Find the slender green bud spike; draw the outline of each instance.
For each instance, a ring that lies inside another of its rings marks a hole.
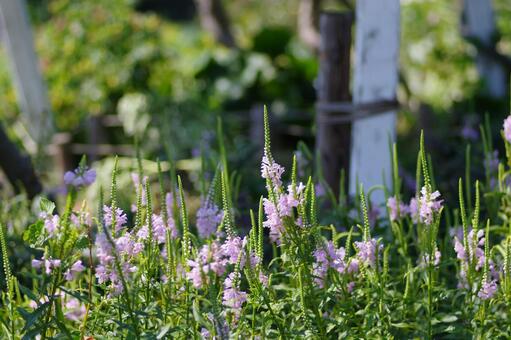
[[[317,210],[316,203],[315,190],[314,185],[311,185],[310,190],[310,220],[311,226],[316,226],[317,224]]]
[[[419,151],[417,156],[416,173],[416,194],[417,198],[421,189],[421,168],[422,170],[421,152]]]
[[[296,155],[293,155],[292,172],[291,171],[292,176],[292,180],[293,194],[296,195],[297,174],[297,160]]]
[[[270,131],[268,113],[266,105],[264,105],[263,115],[264,135],[264,153],[270,163],[272,163],[273,159],[271,153]]]
[[[249,240],[250,240],[249,244],[249,248],[251,252],[255,252],[257,255],[257,243],[258,243],[257,239],[257,235],[258,227],[256,223],[254,212],[251,208],[250,211],[250,215],[251,225],[250,236]]]
[[[138,230],[142,225],[142,218],[143,214],[142,203],[142,193],[143,189],[142,184],[139,183],[137,184],[138,190],[136,190],[136,200],[137,198],[136,205],[137,209],[135,219],[135,228]]]
[[[345,246],[345,256],[347,259],[350,255],[351,250],[352,234],[353,230],[353,226],[352,226],[349,231],[348,235],[346,239]]]
[[[259,202],[258,213],[258,237],[257,254],[262,261],[263,257],[263,236],[264,238],[263,229],[263,198],[261,197]]]
[[[111,219],[112,233],[115,233],[115,227],[117,223],[116,218],[117,220],[117,213],[116,215],[117,207],[117,172],[118,162],[118,158],[116,155],[114,162],[114,167],[112,172],[111,189]]]
[[[181,178],[182,177],[178,176],[178,188],[179,192],[181,209],[180,208],[181,217],[181,221],[183,230],[182,245],[182,250],[183,262],[186,266],[187,261],[189,257],[190,246],[189,225],[186,204],[184,197],[184,192],[182,184]]]
[[[384,280],[387,278],[389,269],[389,265],[388,256],[390,248],[391,247],[387,246],[384,251],[383,256],[383,276]]]
[[[426,187],[426,190],[431,190],[431,185],[430,181],[428,164],[425,150],[424,141],[424,134],[423,130],[421,130],[420,141],[420,150],[422,167],[424,179],[424,183]]]
[[[222,171],[222,196],[224,215],[224,226],[228,237],[235,237],[233,227],[233,223],[231,213],[231,208],[229,203],[228,194],[228,188],[227,190],[228,185],[226,175],[224,171]]]
[[[460,177],[458,186],[459,196],[460,213],[461,217],[463,230],[463,244],[465,249],[471,249],[468,245],[468,226],[467,219],[464,202],[463,187],[463,183],[461,178]]]
[[[504,266],[503,264],[504,276],[505,277],[504,281],[506,285],[506,290],[509,290],[509,286],[511,283],[511,237],[508,236],[506,240],[506,245],[504,259]]]
[[[12,276],[9,261],[7,250],[7,247],[6,236],[4,232],[4,228],[3,224],[0,224],[0,241],[1,251],[3,262],[3,267],[5,282],[6,282],[6,286],[8,289],[9,298],[11,299],[12,297]],[[9,302],[12,303],[12,301]]]
[[[475,203],[473,217],[472,222],[472,226],[474,230],[474,233],[478,228],[479,223],[480,205],[480,197],[479,184],[479,180],[477,180],[475,184]]]
[[[364,227],[363,232],[363,239],[366,243],[370,238],[370,227],[368,215],[368,211],[365,195],[362,183],[360,186],[360,202],[363,215],[363,223]]]
[[[103,226],[104,224],[104,211],[103,213],[104,197],[103,188],[101,185],[99,189],[98,209],[98,220],[100,225]]]
[[[489,257],[490,253],[489,244],[489,235],[490,221],[488,218],[486,226],[485,239],[485,250],[484,248],[485,259],[483,277],[483,282],[488,282],[489,280]]]

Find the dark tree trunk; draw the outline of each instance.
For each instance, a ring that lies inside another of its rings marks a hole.
[[[23,187],[29,198],[32,198],[42,191],[42,186],[37,176],[36,175],[29,157],[21,154],[15,144],[10,141],[1,124],[0,125],[0,165],[9,181],[13,187],[16,193],[19,193]]]
[[[320,17],[320,37],[319,54],[320,60],[317,89],[319,103],[350,101],[350,62],[351,32],[353,20],[353,15],[350,11],[344,13],[322,13]],[[343,168],[346,172],[345,180],[349,179],[349,170],[351,135],[351,123],[335,123],[328,122],[328,117],[333,114],[337,115],[343,112],[336,113],[317,111],[317,119],[316,150],[320,157],[320,164],[324,178],[336,196],[338,196],[340,187],[340,172]]]

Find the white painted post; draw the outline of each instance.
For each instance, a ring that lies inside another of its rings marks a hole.
[[[496,25],[491,0],[463,0],[462,32],[463,36],[469,39],[475,39],[486,48],[491,49],[495,47],[494,39],[496,32]],[[480,76],[483,80],[487,94],[492,97],[497,98],[501,98],[507,96],[507,73],[503,65],[486,53],[479,52],[476,58],[477,68]]]
[[[8,54],[13,81],[16,89],[16,95],[25,123],[32,138],[40,145],[44,144],[52,134],[52,129],[53,125],[50,106],[45,85],[39,72],[38,65],[33,43],[33,39],[26,6],[25,0],[0,0],[0,21],[2,24],[2,39],[5,47]]]
[[[395,99],[398,80],[398,68],[400,25],[400,7],[399,0],[356,0],[356,26],[354,75],[353,94],[353,103],[360,104],[380,100],[391,100]],[[389,140],[395,140],[396,111],[389,111],[369,118],[356,120],[352,127],[352,143],[350,167],[350,193],[355,194],[358,182],[363,184],[365,189],[385,183],[390,187],[392,178],[391,168],[392,164],[389,147]],[[384,193],[378,190],[370,197],[374,203],[384,203]]]

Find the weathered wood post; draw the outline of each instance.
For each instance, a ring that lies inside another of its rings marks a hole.
[[[26,125],[31,136],[37,143],[40,147],[48,141],[53,131],[52,129],[53,125],[50,106],[45,86],[38,68],[38,64],[33,44],[33,39],[25,2],[25,0],[0,0],[0,20],[2,23],[2,39],[6,48],[16,90],[17,99]]]
[[[341,169],[349,170],[350,152],[350,122],[333,123],[330,118],[334,115],[338,115],[343,113],[324,109],[330,102],[350,101],[350,59],[351,31],[353,20],[353,15],[350,11],[342,13],[321,13],[320,18],[319,72],[317,82],[317,92],[318,102],[316,120],[316,151],[320,158],[322,173],[327,183],[337,196],[339,192],[340,176]]]
[[[382,101],[391,101],[395,99],[398,80],[398,67],[400,24],[400,7],[399,0],[356,0],[356,26],[353,101],[355,105],[359,104]],[[391,167],[391,153],[389,147],[389,141],[395,140],[396,111],[391,109],[369,117],[355,120],[352,126],[352,143],[350,169],[350,193],[355,194],[358,183],[362,183],[365,188],[385,183],[390,187],[392,178]],[[385,200],[383,192],[377,191],[372,196],[372,200],[376,203],[381,203]]]

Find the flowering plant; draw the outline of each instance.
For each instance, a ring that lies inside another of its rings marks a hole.
[[[41,197],[36,220],[23,233],[24,242],[34,251],[29,267],[12,272],[13,258],[6,237],[16,231],[13,211],[6,211],[2,205],[0,236],[4,275],[0,316],[2,337],[15,338],[176,338],[329,338],[345,337],[362,338],[396,338],[479,337],[509,337],[511,333],[509,301],[511,297],[511,190],[506,179],[511,175],[509,141],[505,140],[509,164],[499,163],[497,176],[475,184],[475,203],[472,208],[470,192],[460,178],[459,207],[448,208],[434,182],[422,135],[418,160],[417,191],[409,200],[404,200],[397,163],[397,147],[393,148],[393,181],[391,189],[385,189],[387,214],[378,216],[369,191],[360,186],[357,197],[327,203],[316,196],[317,178],[300,176],[296,156],[286,184],[285,170],[271,154],[268,115],[264,112],[265,144],[260,174],[266,182],[267,195],[261,197],[258,209],[250,210],[250,230],[243,233],[239,211],[234,208],[234,188],[220,135],[220,163],[194,218],[190,219],[181,178],[172,176],[167,186],[159,161],[157,176],[144,171],[139,157],[137,171],[132,177],[135,196],[130,207],[119,206],[117,194],[117,164],[113,170],[109,195],[100,194],[98,202],[79,202],[80,192],[87,186],[94,185],[95,173],[82,162],[77,170],[67,173],[64,179],[68,190],[64,209],[57,214],[55,203]],[[326,209],[341,209],[351,222],[349,226],[323,223],[322,214]],[[508,120],[503,135],[507,138]],[[485,157],[494,151],[485,149]],[[348,213],[355,206],[355,215]]]

